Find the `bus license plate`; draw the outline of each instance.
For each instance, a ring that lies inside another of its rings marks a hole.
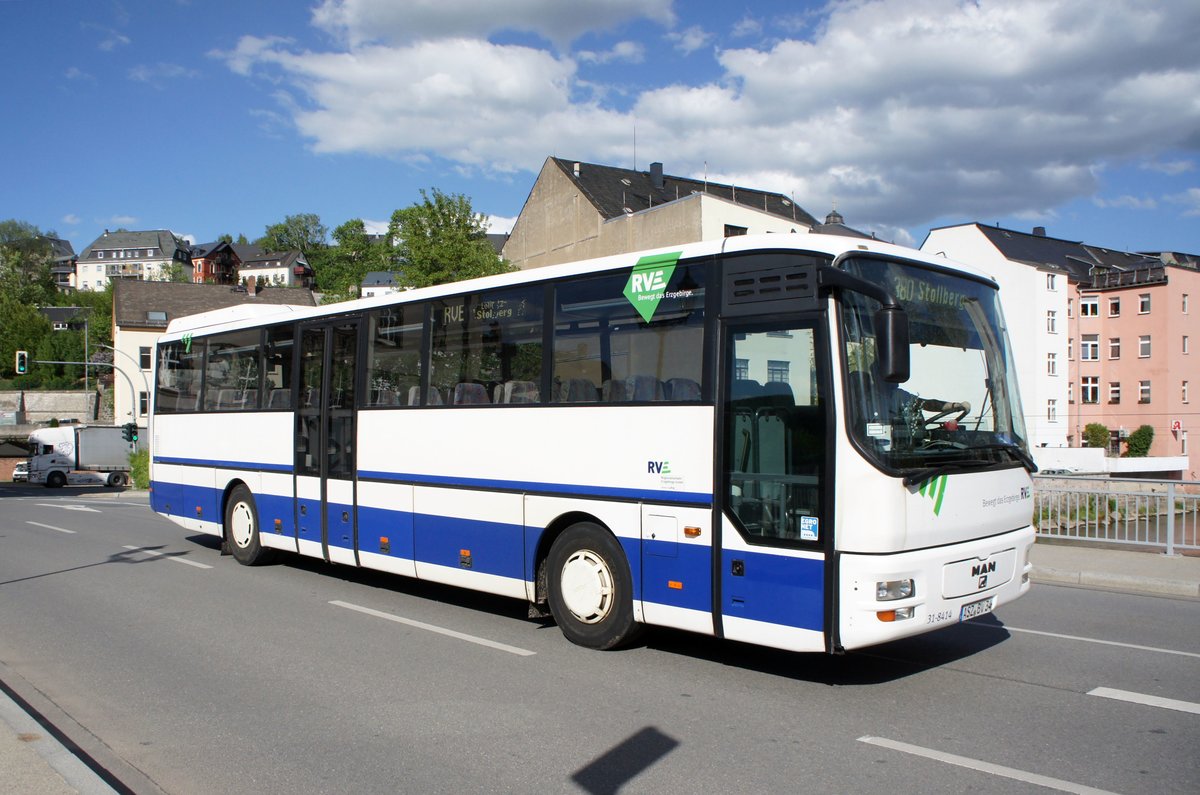
[[[961,606],[960,622],[969,620],[982,615],[992,612],[994,605],[994,597],[987,598]]]

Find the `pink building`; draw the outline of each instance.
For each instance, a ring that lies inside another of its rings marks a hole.
[[[1193,267],[1165,265],[1158,259],[1149,258],[1131,270],[1113,271],[1093,270],[1089,279],[1074,283],[1074,295],[1068,306],[1069,420],[1074,444],[1079,444],[1086,424],[1099,422],[1110,429],[1110,449],[1123,452],[1125,437],[1144,424],[1155,429],[1150,456],[1188,456],[1188,466],[1183,479],[1200,480],[1200,449],[1189,443],[1188,433],[1200,426],[1200,413],[1191,393],[1200,386],[1200,355],[1192,352],[1193,339],[1200,331],[1200,272]]]

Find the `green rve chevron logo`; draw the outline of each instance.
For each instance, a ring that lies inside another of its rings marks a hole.
[[[921,484],[917,492],[923,496],[931,498],[934,502],[933,512],[935,516],[940,515],[940,511],[945,493],[948,477],[944,475],[930,479]]]

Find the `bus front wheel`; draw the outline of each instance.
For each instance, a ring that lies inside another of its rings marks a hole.
[[[227,544],[233,556],[240,564],[250,566],[266,562],[269,556],[269,551],[264,549],[260,544],[258,515],[253,496],[250,490],[244,485],[238,484],[230,494],[225,510],[225,531]]]
[[[633,641],[640,633],[641,626],[633,618],[632,580],[623,550],[613,535],[594,523],[579,523],[568,528],[553,543],[547,561],[549,584],[548,598],[551,612],[564,635],[572,642],[585,647],[604,650],[617,648]]]

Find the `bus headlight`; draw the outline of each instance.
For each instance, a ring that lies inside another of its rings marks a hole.
[[[915,595],[915,584],[911,578],[898,580],[882,581],[877,582],[876,596],[878,601],[892,601],[910,598]]]

